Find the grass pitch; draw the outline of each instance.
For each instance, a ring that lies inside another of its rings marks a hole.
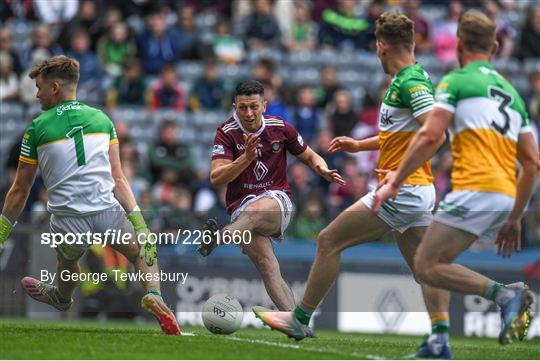
[[[311,339],[298,342],[288,339],[278,332],[271,332],[266,329],[243,329],[230,336],[210,334],[206,329],[198,327],[182,327],[183,332],[195,334],[191,336],[178,337],[163,335],[156,326],[148,324],[140,325],[133,323],[69,321],[57,322],[0,319],[0,358],[5,359],[389,359],[404,358],[413,353],[421,341],[420,337],[388,335],[378,335],[356,334],[320,331],[317,339]],[[452,337],[452,344],[456,359],[540,359],[540,340],[529,340],[502,347],[493,339]]]

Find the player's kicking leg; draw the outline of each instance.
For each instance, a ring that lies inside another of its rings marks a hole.
[[[146,292],[141,301],[141,307],[155,317],[159,323],[162,331],[166,334],[175,335],[181,335],[181,331],[174,314],[165,303],[161,295],[160,282],[152,279],[151,281],[145,280],[141,282]],[[140,271],[143,273],[149,273],[154,274],[159,272],[157,261],[151,266],[148,266],[145,261],[139,257],[139,249],[140,245],[134,241],[129,244],[119,244],[112,245],[113,248],[124,255],[134,266],[136,271]]]
[[[450,347],[449,336],[449,316],[450,292],[446,290],[435,288],[425,284],[421,284],[422,292],[426,308],[430,317],[432,328],[431,334],[420,346],[415,355],[416,358],[442,359],[453,359],[453,354]],[[394,231],[394,235],[401,252],[408,265],[414,274],[414,256],[425,232],[427,227],[412,227],[401,233]]]
[[[499,337],[499,343],[504,344],[510,343],[515,338],[522,338],[528,326],[523,324],[525,316],[533,301],[532,293],[524,288],[518,288],[510,287],[494,281],[466,267],[451,262],[479,237],[465,231],[434,221],[427,231],[415,257],[415,269],[420,280],[432,286],[466,294],[475,294],[495,302],[501,309],[502,328]]]
[[[299,340],[310,336],[308,327],[312,314],[324,298],[337,278],[339,271],[341,252],[347,248],[379,238],[391,228],[370,210],[362,201],[358,201],[342,213],[327,226],[319,235],[317,241],[317,250],[314,262],[310,271],[305,293],[301,302],[292,312],[277,312],[258,307],[253,308],[254,314],[270,327],[284,333],[288,336]]]
[[[70,279],[65,279],[61,277],[57,277],[58,282],[58,286],[56,286],[43,282],[31,277],[25,277],[20,281],[23,288],[29,296],[36,300],[50,305],[60,311],[65,311],[69,310],[73,302],[72,295],[78,284],[78,282]],[[59,251],[57,253],[57,268],[56,266],[57,275],[60,275],[62,271],[69,271],[71,275],[80,273],[80,269],[78,261],[79,257],[72,260],[68,259]]]

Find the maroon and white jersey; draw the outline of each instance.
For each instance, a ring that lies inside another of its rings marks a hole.
[[[296,156],[306,150],[307,146],[295,128],[281,118],[267,115],[263,116],[262,127],[255,133],[260,139],[257,150],[257,158],[235,179],[227,185],[226,200],[227,209],[230,214],[249,195],[257,196],[267,190],[281,190],[290,195],[286,171],[287,167],[287,151]],[[213,146],[212,159],[228,159],[233,161],[242,155],[245,150],[243,134],[250,134],[243,127],[235,113],[230,119],[218,127]]]

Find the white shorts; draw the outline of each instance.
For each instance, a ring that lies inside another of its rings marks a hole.
[[[395,200],[387,200],[382,206],[378,214],[379,217],[394,230],[403,233],[409,228],[418,227],[427,227],[431,222],[433,218],[433,211],[436,197],[435,193],[435,189],[433,185],[421,186],[423,185],[413,185],[405,184],[399,191]],[[368,208],[372,209],[375,196],[375,190],[373,190],[360,199]]]
[[[440,203],[439,207],[433,219],[438,222],[470,233],[485,241],[489,241],[493,240],[496,234],[508,217],[514,205],[515,198],[502,193],[462,190],[451,192],[445,196],[444,200]]]
[[[269,237],[272,241],[279,242],[283,241],[283,235],[291,220],[294,209],[293,204],[289,197],[284,191],[276,190],[268,190],[256,196],[252,195],[246,197],[238,207],[232,212],[231,219],[231,223],[234,222],[247,206],[265,197],[270,197],[276,200],[280,208],[281,218],[281,222],[280,233]]]
[[[111,208],[98,213],[93,213],[89,215],[74,216],[52,215],[50,221],[50,229],[51,233],[59,233],[63,234],[70,233],[74,234],[99,233],[103,234],[108,230],[119,230],[121,234],[128,233],[134,234],[134,228],[127,218],[126,213],[119,204]],[[79,259],[91,245],[83,241],[82,244],[69,244],[63,243],[57,246],[57,250],[65,259],[73,261]]]

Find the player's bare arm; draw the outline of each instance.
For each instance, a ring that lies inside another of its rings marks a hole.
[[[373,210],[377,213],[382,203],[389,199],[395,198],[399,190],[408,176],[430,159],[437,150],[444,139],[445,131],[453,118],[453,114],[446,110],[440,108],[436,108],[430,112],[428,118],[422,127],[414,137],[408,147],[405,155],[396,172],[392,172],[388,173],[379,186],[375,199]]]
[[[328,149],[331,153],[340,152],[347,152],[354,153],[362,151],[373,151],[379,149],[379,139],[378,135],[361,140],[357,140],[350,137],[344,136],[337,137],[332,140]]]
[[[517,150],[517,157],[521,166],[518,177],[516,186],[517,190],[516,198],[512,212],[498,234],[496,242],[499,254],[504,257],[510,257],[513,251],[521,249],[521,219],[526,206],[534,190],[538,174],[539,167],[538,160],[539,155],[538,146],[531,132],[520,134],[518,139]]]
[[[336,169],[329,170],[325,160],[308,146],[305,151],[298,155],[297,158],[312,169],[315,172],[328,181],[343,185],[346,183]]]
[[[7,194],[0,218],[0,248],[1,248],[9,235],[13,226],[19,217],[25,205],[36,176],[38,165],[34,164],[19,162],[14,182]]]
[[[239,176],[251,163],[257,156],[256,150],[260,140],[258,137],[253,134],[247,135],[244,134],[245,147],[245,151],[243,154],[233,161],[225,159],[216,159],[211,162],[211,167],[210,178],[211,184],[215,187],[223,186],[231,182]]]

